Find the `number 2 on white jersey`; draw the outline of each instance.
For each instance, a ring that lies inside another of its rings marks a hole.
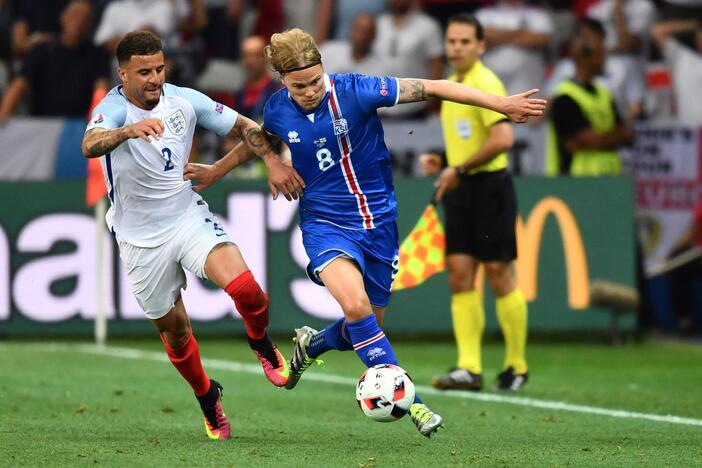
[[[166,160],[165,166],[164,168],[164,172],[167,171],[174,169],[175,166],[172,163],[172,153],[170,149],[166,147],[164,147],[161,151],[163,156]]]
[[[322,148],[317,151],[316,156],[319,162],[318,164],[320,171],[325,171],[332,167],[335,163],[332,157],[332,153],[326,148]]]

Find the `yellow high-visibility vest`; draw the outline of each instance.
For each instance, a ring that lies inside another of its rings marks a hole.
[[[612,102],[612,96],[608,89],[600,84],[594,84],[595,93],[591,93],[571,80],[566,80],[558,85],[554,98],[563,95],[567,95],[575,101],[596,133],[603,134],[614,130],[617,124]],[[621,175],[622,167],[620,156],[616,150],[598,150],[584,149],[573,152],[570,170],[570,176],[592,176]],[[548,126],[546,164],[546,174],[551,175],[558,175],[563,161],[558,146],[558,139],[552,120]]]

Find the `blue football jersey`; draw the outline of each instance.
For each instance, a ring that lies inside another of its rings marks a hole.
[[[391,158],[384,141],[384,132],[376,110],[380,107],[388,107],[396,104],[399,96],[398,80],[393,77],[377,77],[354,74],[324,74],[326,95],[314,112],[305,111],[282,89],[270,97],[264,109],[264,129],[277,136],[291,148],[293,166],[304,180],[306,187],[300,203],[301,225],[317,221],[331,223],[347,229],[371,229],[396,219],[396,203],[392,178]]]

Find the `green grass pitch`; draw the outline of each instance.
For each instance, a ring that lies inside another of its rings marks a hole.
[[[364,369],[353,353],[327,352],[324,366],[311,368],[294,391],[274,388],[265,380],[243,339],[199,339],[208,374],[225,387],[223,405],[233,425],[233,438],[225,442],[208,441],[203,430],[201,412],[188,386],[165,359],[157,336],[150,340],[113,340],[104,354],[74,343],[56,345],[12,341],[0,343],[0,466],[310,466],[319,467],[470,466],[702,466],[702,346],[682,343],[647,343],[623,347],[576,343],[530,343],[528,350],[530,381],[522,393],[507,395],[490,391],[468,395],[424,391],[423,400],[445,418],[445,428],[429,441],[420,436],[408,418],[386,425],[366,419],[356,406],[353,383]],[[397,356],[421,390],[433,374],[444,371],[455,361],[453,342],[396,341]],[[498,341],[484,345],[485,377],[490,382],[499,370],[503,348]],[[581,412],[556,407],[560,403],[580,406]],[[292,346],[278,339],[284,354],[289,356]],[[680,417],[656,420],[656,415]],[[114,346],[128,349],[116,354]],[[474,397],[492,398],[496,401],[479,400]]]

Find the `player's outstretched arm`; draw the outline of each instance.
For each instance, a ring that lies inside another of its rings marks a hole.
[[[114,129],[92,128],[85,133],[81,146],[84,155],[88,158],[99,157],[110,152],[122,143],[128,139],[135,138],[141,138],[148,142],[152,138],[160,138],[164,131],[163,122],[159,119],[145,119],[136,123]]]
[[[268,170],[268,184],[274,199],[278,197],[278,190],[282,193],[288,201],[303,196],[304,182],[295,169],[284,164],[279,156],[273,149],[264,129],[249,118],[239,114],[236,123],[230,132],[231,136],[242,138],[250,150],[257,156],[262,158]]]
[[[525,122],[529,116],[538,116],[543,114],[546,106],[546,99],[529,98],[540,90],[534,89],[507,97],[490,94],[462,84],[446,80],[405,79],[399,79],[400,89],[398,103],[425,101],[430,98],[434,98],[487,108],[504,114],[513,121],[519,123]]]

